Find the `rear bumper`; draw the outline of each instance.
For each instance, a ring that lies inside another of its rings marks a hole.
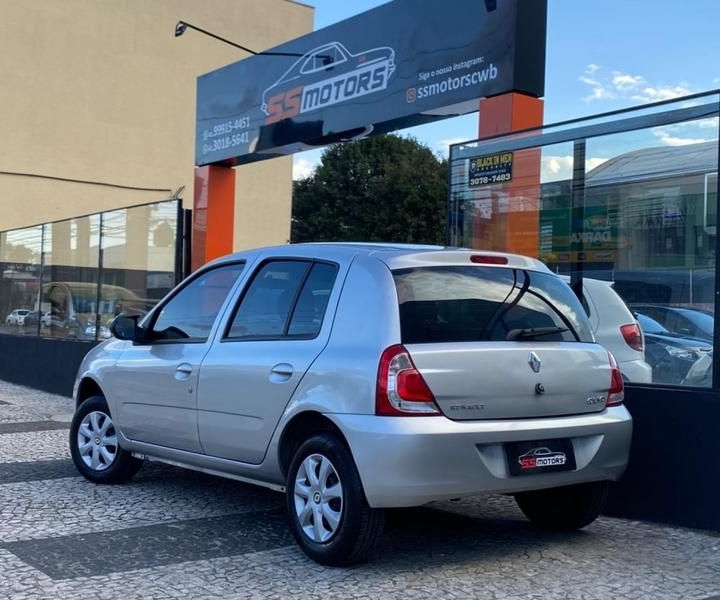
[[[638,359],[618,363],[621,372],[628,382],[646,384],[652,383],[652,368],[646,361]]]
[[[371,415],[328,415],[340,427],[348,442],[358,468],[368,502],[373,508],[415,506],[434,501],[487,493],[511,493],[599,480],[617,480],[625,470],[629,454],[632,431],[632,419],[624,405],[588,415],[537,419],[454,422],[444,417],[379,417]],[[568,437],[572,441],[577,467],[573,471],[516,476],[510,475],[503,445],[508,442],[542,440]]]

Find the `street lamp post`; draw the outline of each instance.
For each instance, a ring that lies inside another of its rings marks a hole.
[[[211,32],[184,21],[181,20],[176,24],[174,32],[174,37],[179,37],[183,35],[188,28],[192,29],[239,49],[256,56],[275,56],[298,57],[303,55],[299,53],[277,52],[265,52],[267,51],[258,52],[238,44]]]

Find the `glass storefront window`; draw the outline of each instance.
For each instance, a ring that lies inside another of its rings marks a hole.
[[[17,335],[38,335],[37,320],[33,322],[40,279],[43,229],[41,225],[23,229],[0,233],[0,332]]]
[[[708,206],[716,203],[716,194],[707,194],[712,184],[717,187],[716,175],[718,143],[716,123],[696,120],[676,125],[651,128],[587,140],[586,155],[603,163],[586,169],[582,224],[575,236],[579,238],[578,251],[584,254],[583,275],[614,281],[614,288],[634,313],[644,333],[645,359],[652,367],[653,382],[674,385],[693,384],[687,377],[696,362],[712,351],[714,310],[716,233]],[[702,383],[709,386],[711,379],[705,378]]]
[[[121,313],[143,314],[170,290],[176,282],[176,257],[179,200],[172,200],[0,233],[0,333],[86,340],[104,339],[110,336],[109,326],[114,316]]]
[[[453,163],[450,205],[450,243],[455,246],[472,247],[542,256],[554,252],[569,252],[568,242],[572,199],[570,186],[573,169],[573,148],[571,142],[544,147],[482,155]],[[552,245],[563,237],[567,243]]]
[[[107,331],[102,329],[119,313],[143,315],[175,286],[175,275],[177,224],[177,202],[170,201],[114,211],[103,215],[102,226],[102,273],[101,334],[108,335]]]
[[[521,253],[537,257],[574,286],[586,279],[601,280],[620,299],[619,309],[630,327],[618,328],[619,352],[624,341],[636,351],[641,347],[654,384],[712,386],[717,236],[718,96],[713,94],[606,118],[594,118],[568,126],[549,126],[534,132],[457,145],[451,149],[451,189],[449,201],[449,240],[456,245]],[[597,328],[611,325],[595,322]],[[620,315],[609,315],[613,323]],[[643,339],[632,333],[641,330]]]
[[[97,294],[98,290],[99,215],[85,217],[52,223],[44,226],[43,265],[41,288],[39,296],[39,304],[40,334],[44,336],[72,339],[95,339],[88,329],[96,319],[98,300]]]

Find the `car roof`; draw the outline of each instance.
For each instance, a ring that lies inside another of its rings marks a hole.
[[[691,316],[693,316],[699,313],[708,316],[712,316],[711,312],[705,310],[694,308],[662,305],[642,303],[633,303],[632,306],[642,309],[652,309],[671,312],[670,311]]]
[[[536,259],[518,254],[434,245],[367,242],[312,242],[263,247],[235,253],[214,260],[209,265],[220,264],[242,259],[273,257],[310,257],[329,260],[350,260],[359,256],[372,257],[384,262],[391,269],[423,265],[471,264],[471,257],[477,257],[472,264],[500,267],[524,269],[552,273],[545,264]],[[496,258],[506,258],[507,262],[500,264],[491,263]]]

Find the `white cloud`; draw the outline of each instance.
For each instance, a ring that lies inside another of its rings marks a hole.
[[[573,158],[570,154],[565,156],[543,156],[541,160],[541,181],[544,183],[555,181],[567,180],[572,178],[573,164]],[[586,172],[591,170],[605,162],[607,158],[591,157],[586,159]]]
[[[591,170],[602,164],[608,160],[607,158],[598,158],[600,157],[592,158],[593,157],[586,159],[586,172]]]
[[[632,99],[643,102],[652,102],[673,99],[692,94],[693,90],[682,84],[668,87],[645,87],[637,94],[631,96]]]
[[[311,175],[314,171],[318,164],[308,160],[295,157],[293,161],[293,171],[292,176],[293,180],[303,179]]]
[[[469,137],[459,138],[461,137],[455,138],[443,139],[439,140],[435,143],[435,147],[436,151],[441,153],[443,157],[447,157],[449,152],[449,146],[455,144],[466,142],[472,137],[470,135]]]
[[[587,102],[612,99],[629,100],[637,102],[647,103],[673,99],[692,94],[695,91],[683,82],[673,85],[653,85],[642,75],[625,73],[621,71],[613,71],[609,75],[604,73],[601,67],[595,64],[589,64],[579,79],[590,88],[590,94],[582,99]]]
[[[583,99],[587,102],[590,102],[596,100],[609,99],[613,97],[611,90],[608,86],[595,77],[596,72],[601,68],[597,65],[591,64],[586,67],[584,74],[579,77],[579,80],[587,85],[591,88],[591,94]]]
[[[612,84],[618,91],[622,92],[635,89],[641,85],[646,81],[644,77],[640,75],[629,75],[616,71],[613,73]]]
[[[541,177],[543,182],[550,180],[567,179],[572,177],[573,156],[548,156],[542,158]]]
[[[703,138],[684,138],[672,135],[666,131],[661,130],[659,131],[654,131],[653,133],[663,145],[672,146],[681,146],[694,144],[711,141],[711,139]]]
[[[717,134],[719,122],[718,117],[713,117],[668,125],[654,129],[653,134],[663,145],[674,146],[680,146],[712,141],[717,140]]]
[[[703,119],[696,121],[694,121],[693,124],[700,128],[705,129],[713,129],[717,130],[720,123],[720,120],[717,116],[712,118]]]
[[[583,99],[588,102],[599,100],[612,99],[616,97],[608,88],[599,83],[590,84],[592,87],[592,93],[584,98]]]

